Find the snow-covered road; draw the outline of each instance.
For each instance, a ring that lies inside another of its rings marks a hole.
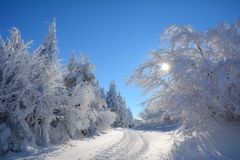
[[[124,129],[118,128],[120,129],[113,129],[109,130],[105,133],[100,136],[97,136],[93,138],[89,138],[84,140],[74,140],[62,145],[41,151],[36,151],[32,155],[26,156],[22,156],[16,159],[36,159],[43,160],[41,159],[54,160],[83,160],[87,159],[94,160],[104,160],[108,159],[115,160],[139,160],[146,159],[150,160],[165,159],[171,148],[173,143],[174,132],[167,132],[146,130],[140,130]]]
[[[149,143],[145,136],[142,133],[131,130],[121,130],[122,134],[121,138],[117,138],[120,139],[106,148],[98,152],[92,159],[102,160],[109,159],[122,159],[120,158],[129,159],[138,159],[147,151],[149,147]]]

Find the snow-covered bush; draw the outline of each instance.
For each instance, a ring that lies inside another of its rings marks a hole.
[[[169,114],[164,110],[157,109],[155,108],[159,106],[150,106],[146,108],[145,109],[141,114],[140,112],[140,116],[144,123],[153,126],[162,126],[162,127],[171,125],[176,124],[174,125],[180,124],[182,120],[181,121],[181,116],[178,116],[174,114]]]
[[[116,116],[117,115],[113,112],[109,111],[102,111],[100,112],[99,113],[99,119],[98,126],[100,131],[102,131],[110,128],[113,123],[114,123]]]

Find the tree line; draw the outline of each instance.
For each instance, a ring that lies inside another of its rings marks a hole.
[[[28,50],[32,42],[24,42],[18,29],[13,27],[10,31],[10,36],[6,41],[0,38],[0,154],[10,151],[18,152],[26,149],[27,146],[47,146],[61,143],[70,139],[76,139],[97,134],[110,127],[133,127],[133,117],[130,109],[128,108],[124,99],[117,91],[114,82],[111,82],[109,91],[105,93],[104,89],[100,86],[94,74],[95,66],[89,62],[87,56],[81,55],[79,58],[76,53],[72,54],[70,61],[66,66],[59,63],[56,33],[56,24],[54,20],[49,26],[47,35],[41,45],[31,53]]]

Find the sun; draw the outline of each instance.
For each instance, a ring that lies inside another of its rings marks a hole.
[[[163,71],[169,71],[170,67],[171,66],[167,63],[162,63],[161,68]]]

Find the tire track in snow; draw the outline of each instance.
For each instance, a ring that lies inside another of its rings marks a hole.
[[[125,148],[129,141],[129,133],[128,135],[127,131],[123,130],[124,135],[121,139],[119,143],[116,143],[106,149],[102,151],[95,157],[92,159],[99,160],[112,159],[117,155],[119,155],[121,151]]]
[[[115,156],[110,158],[113,159],[126,159],[126,157],[128,157],[136,152],[137,148],[138,147],[142,144],[140,143],[139,142],[139,138],[138,134],[136,134],[133,132],[129,130],[127,131],[128,135],[128,140],[126,145],[122,146],[122,149],[121,149],[116,152],[117,153],[112,156]]]
[[[117,146],[122,146],[122,142],[123,143],[126,141],[127,137],[127,136],[126,132],[123,132],[123,135],[119,141],[113,144],[105,149],[104,149],[98,154],[89,160],[105,159],[109,159],[107,157],[109,156],[107,155],[111,153],[107,153],[110,151],[114,151],[114,148]]]
[[[138,158],[145,154],[148,149],[149,145],[149,143],[147,139],[140,133],[139,133],[141,140],[143,144],[139,150],[134,154],[129,157],[129,159],[140,159]]]
[[[173,145],[175,132],[146,131],[142,130],[120,129],[112,129],[106,134],[102,134],[101,136],[93,138],[81,140],[73,140],[65,144],[60,145],[42,150],[41,149],[32,151],[18,158],[13,155],[11,159],[24,160],[22,159],[31,160],[88,160],[149,160],[168,159],[169,154]]]
[[[137,159],[147,151],[149,144],[146,138],[140,133],[135,131],[129,130],[123,130],[124,135],[123,136],[120,140],[119,143],[116,143],[100,152],[97,156],[96,156],[91,159],[102,160],[108,159],[115,160],[131,159],[132,160]]]

